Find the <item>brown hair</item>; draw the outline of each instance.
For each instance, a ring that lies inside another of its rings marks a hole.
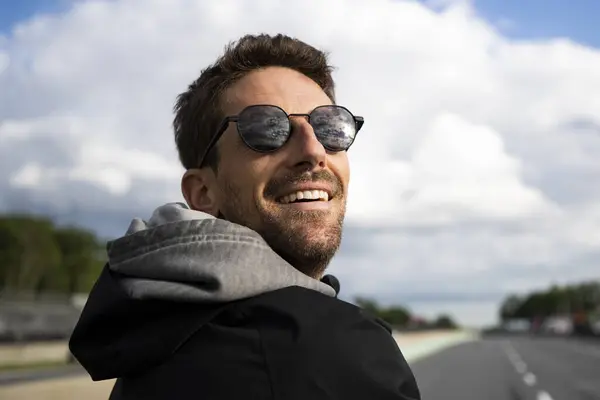
[[[321,87],[331,100],[335,103],[334,83],[331,73],[333,68],[328,64],[327,54],[297,39],[281,34],[274,36],[262,34],[244,36],[236,42],[232,42],[227,45],[223,55],[218,58],[215,63],[202,71],[199,78],[189,85],[187,90],[179,95],[174,108],[175,116],[173,123],[176,144],[181,162],[186,169],[198,168],[199,159],[224,117],[220,104],[221,96],[226,89],[251,71],[272,66],[286,67],[299,72],[312,79]],[[206,159],[206,164],[216,171],[220,159],[215,146]]]

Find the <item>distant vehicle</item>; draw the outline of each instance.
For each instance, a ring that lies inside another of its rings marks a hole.
[[[505,331],[512,333],[526,333],[530,331],[531,327],[531,322],[526,319],[512,319],[504,322],[502,326]]]
[[[594,335],[594,325],[596,321],[591,313],[577,312],[573,314],[572,322],[573,320],[573,334],[581,336],[590,336]]]
[[[569,335],[573,333],[574,327],[572,319],[568,316],[555,316],[551,317],[548,317],[542,324],[540,328],[540,333],[544,333],[556,335]]]
[[[591,328],[594,334],[600,336],[600,319],[597,320],[591,323]]]

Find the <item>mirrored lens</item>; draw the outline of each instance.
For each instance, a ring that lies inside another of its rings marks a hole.
[[[346,150],[353,142],[356,135],[356,126],[353,115],[344,107],[332,105],[334,106],[322,106],[314,109],[310,116],[310,123],[319,141],[328,149],[334,151],[341,151]]]
[[[265,105],[259,105],[246,108],[240,114],[237,124],[240,135],[246,144],[254,150],[264,152],[276,150],[285,144],[290,134],[290,122],[286,113],[278,107]]]

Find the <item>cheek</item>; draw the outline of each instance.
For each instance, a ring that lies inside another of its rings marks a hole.
[[[243,163],[239,163],[232,166],[221,172],[218,179],[220,189],[220,202],[229,206],[248,208],[253,206],[256,202],[257,185],[258,183],[253,170]]]
[[[330,160],[330,167],[339,178],[343,184],[344,188],[347,188],[349,183],[350,177],[350,169],[349,160],[345,152],[341,152],[332,156]]]
[[[347,185],[350,179],[350,167],[348,158],[347,157],[344,157],[344,175],[346,183]]]
[[[243,169],[244,177],[251,187],[255,197],[260,201],[263,199],[264,191],[274,174],[276,170],[275,166],[279,165],[278,161],[274,156],[276,154],[262,154],[254,153],[251,161],[247,162]]]

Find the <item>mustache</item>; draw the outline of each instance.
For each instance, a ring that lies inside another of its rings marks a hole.
[[[282,190],[287,187],[305,183],[326,183],[330,185],[332,190],[332,197],[337,197],[342,193],[343,187],[340,179],[328,171],[320,170],[321,171],[312,172],[290,173],[272,180],[267,184],[264,191],[265,197],[274,197],[281,194]]]

